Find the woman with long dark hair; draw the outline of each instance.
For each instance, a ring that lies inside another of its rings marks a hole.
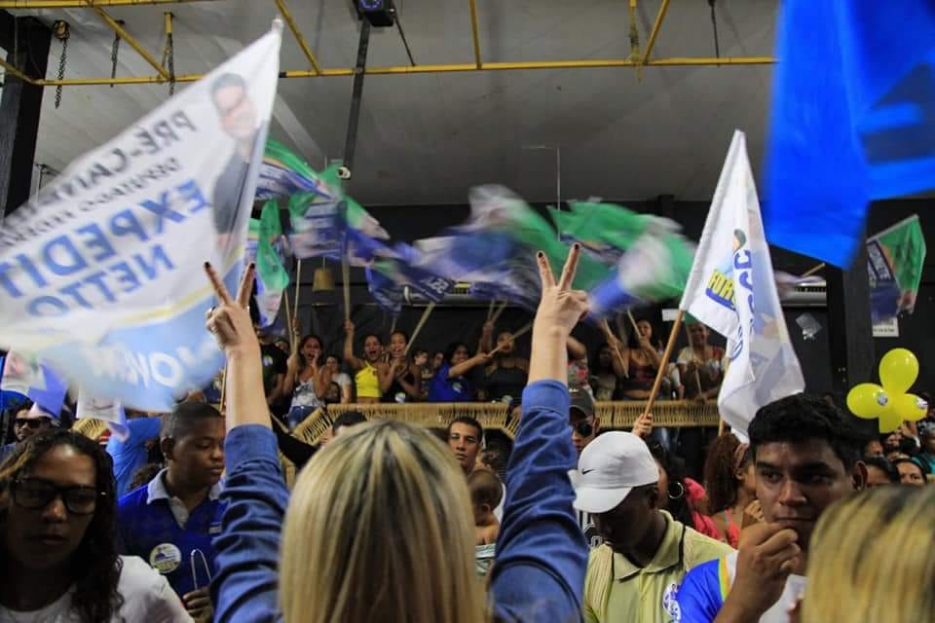
[[[708,510],[718,529],[732,547],[737,548],[744,523],[755,522],[760,513],[756,497],[756,475],[748,444],[742,444],[732,433],[725,433],[718,437],[709,448],[704,470],[704,479],[708,497]]]
[[[324,365],[322,341],[317,335],[309,334],[299,340],[296,334],[296,345],[287,362],[287,371],[284,381],[283,394],[292,396],[288,418],[290,428],[294,429],[309,415],[324,404],[323,397],[331,382],[331,369]]]
[[[98,443],[72,431],[54,431],[32,437],[18,447],[0,467],[0,619],[22,622],[57,622],[106,623],[112,621],[174,622],[191,620],[165,578],[139,558],[118,556],[116,541],[116,487],[110,458]]]

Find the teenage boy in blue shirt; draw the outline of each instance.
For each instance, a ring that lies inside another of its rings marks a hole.
[[[219,482],[224,469],[224,451],[225,425],[221,414],[207,403],[179,403],[171,413],[163,417],[160,433],[160,446],[168,465],[151,481],[120,499],[118,514],[118,532],[124,553],[141,557],[166,577],[193,617],[199,618],[209,615],[211,608],[207,588],[214,571],[215,551],[211,541],[220,531],[223,507],[219,499],[221,490]]]

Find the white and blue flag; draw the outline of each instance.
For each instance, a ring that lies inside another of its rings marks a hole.
[[[718,396],[719,414],[735,431],[746,435],[747,427],[759,408],[778,399],[804,390],[805,384],[801,369],[790,340],[776,287],[769,250],[764,233],[757,192],[746,149],[745,134],[736,130],[721,173],[680,308],[727,338],[730,363]]]
[[[215,304],[212,288],[202,273],[203,262],[210,261],[234,290],[241,274],[247,226],[278,80],[281,23],[277,22],[269,33],[119,134],[116,138],[77,159],[35,198],[8,216],[0,232],[0,346],[41,361],[74,383],[84,396],[100,398],[143,410],[165,410],[188,390],[206,384],[223,364],[221,353],[204,327],[206,309]]]

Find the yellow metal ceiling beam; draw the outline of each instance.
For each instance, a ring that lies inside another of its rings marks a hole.
[[[27,75],[1,57],[0,58],[0,66],[4,69],[6,73],[32,85],[36,85],[37,81]]]
[[[321,75],[321,68],[296,23],[284,0],[275,0],[277,6],[279,10],[296,39],[302,51],[317,75]]]
[[[163,81],[167,81],[171,79],[170,73],[131,35],[116,21],[93,0],[85,0],[87,6],[91,7],[108,25],[114,31],[144,58],[160,75]]]
[[[184,4],[210,0],[91,0],[91,3],[87,0],[0,0],[0,9],[52,9],[87,8],[91,5],[102,7],[116,7],[173,4]]]
[[[475,60],[475,69],[482,69],[482,60],[479,39],[478,22],[476,0],[469,0],[470,6],[473,44]]]
[[[657,16],[641,61],[643,65],[649,64],[649,58],[652,52],[657,38],[662,26],[669,4],[670,0],[662,0]]]
[[[629,59],[586,59],[582,60],[527,62],[485,62],[479,70],[474,63],[403,66],[369,67],[364,72],[369,75],[403,75],[437,73],[458,73],[482,71],[549,70],[640,67],[643,63]],[[776,64],[776,59],[772,57],[731,57],[717,58],[700,57],[696,58],[671,58],[650,60],[646,66],[751,66]],[[43,86],[71,86],[132,85],[159,83],[166,81],[160,76],[118,78],[85,78],[58,80],[40,80],[33,83]],[[288,70],[280,72],[280,78],[350,77],[355,73],[353,68],[335,68],[318,71],[310,70]],[[175,82],[193,82],[202,78],[203,74],[175,75]]]

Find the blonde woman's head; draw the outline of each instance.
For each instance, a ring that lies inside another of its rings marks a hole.
[[[392,421],[377,421],[355,427],[318,453],[300,475],[287,510],[283,534],[280,577],[281,597],[285,621],[308,623],[339,621],[350,623],[379,620],[418,623],[477,623],[485,619],[486,605],[482,586],[477,582],[474,567],[474,528],[465,477],[448,448],[427,430]]]
[[[822,515],[813,538],[808,567],[808,585],[802,611],[802,623],[826,623],[830,621],[885,621],[893,623],[935,623],[935,557],[930,550],[935,538],[935,487],[886,486],[873,489],[837,504]]]

